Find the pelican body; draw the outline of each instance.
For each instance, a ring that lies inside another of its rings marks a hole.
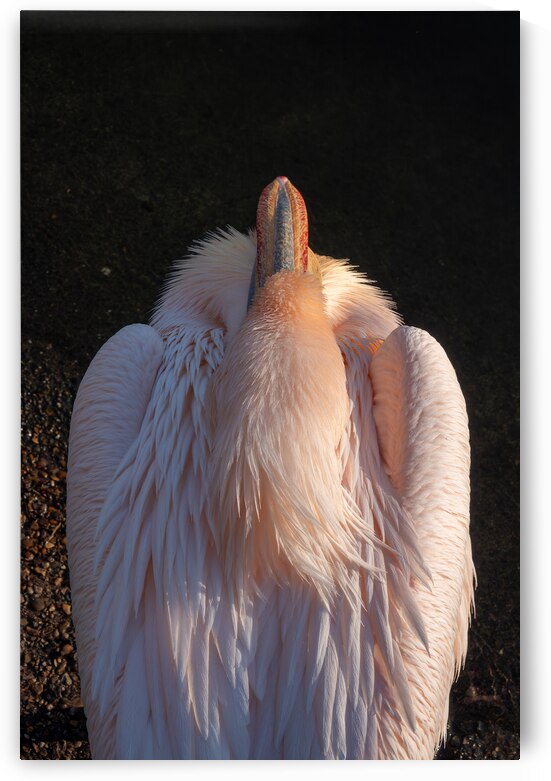
[[[80,386],[73,410],[69,447],[67,537],[80,676],[92,756],[96,759],[431,759],[446,732],[450,686],[465,657],[474,579],[469,532],[469,439],[465,403],[453,369],[442,347],[424,331],[403,325],[388,297],[345,262],[316,254],[309,248],[307,214],[302,196],[285,177],[278,177],[262,191],[255,230],[246,235],[229,228],[207,236],[172,272],[149,325],[129,325],[117,333],[97,352]]]

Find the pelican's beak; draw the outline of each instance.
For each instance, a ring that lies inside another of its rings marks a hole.
[[[312,252],[308,248],[308,223],[306,207],[302,196],[286,177],[280,176],[264,188],[259,200],[256,223],[257,243],[256,263],[252,274],[248,305],[250,305],[258,288],[263,286],[269,276],[283,270],[305,272],[310,271],[319,275],[319,267]]]

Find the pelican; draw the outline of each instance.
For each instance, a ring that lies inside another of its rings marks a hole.
[[[67,539],[79,669],[92,757],[104,759],[432,759],[446,732],[450,688],[465,659],[474,577],[469,530],[469,441],[466,408],[456,375],[442,347],[427,332],[403,325],[390,298],[345,261],[317,254],[309,247],[307,213],[303,198],[286,177],[277,177],[260,194],[255,230],[245,235],[229,227],[206,236],[173,269],[149,325],[132,324],[117,332],[96,354],[79,387],[71,422],[68,474]]]

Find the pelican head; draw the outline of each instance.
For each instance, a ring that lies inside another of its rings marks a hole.
[[[257,244],[256,264],[253,268],[249,293],[248,305],[249,307],[258,289],[264,285],[268,277],[282,271],[310,272],[320,277],[320,268],[315,256],[308,247],[308,221],[305,203],[300,193],[285,176],[279,176],[264,188],[259,199],[256,222]]]

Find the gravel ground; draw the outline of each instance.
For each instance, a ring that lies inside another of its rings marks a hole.
[[[80,698],[67,564],[64,511],[67,445],[71,409],[80,374],[69,366],[60,364],[50,343],[35,344],[30,338],[23,345],[22,397],[23,417],[22,440],[22,552],[21,577],[21,757],[32,759],[90,759],[85,719]]]
[[[438,756],[443,759],[516,759],[519,755],[518,289],[518,14],[511,14],[311,16],[251,15],[155,17],[145,28],[139,17],[34,14],[22,17],[22,388],[21,757],[27,759],[89,759],[85,720],[80,700],[66,556],[64,516],[67,437],[74,394],[90,360],[105,340],[126,323],[146,321],[170,262],[210,228],[229,223],[242,230],[253,222],[258,192],[274,175],[284,173],[301,189],[309,207],[313,248],[330,254],[350,257],[393,294],[406,321],[428,330],[443,344],[454,365],[467,400],[472,442],[472,541],[478,575],[477,604],[466,667],[453,690],[448,740]],[[278,68],[283,56],[287,77]]]

